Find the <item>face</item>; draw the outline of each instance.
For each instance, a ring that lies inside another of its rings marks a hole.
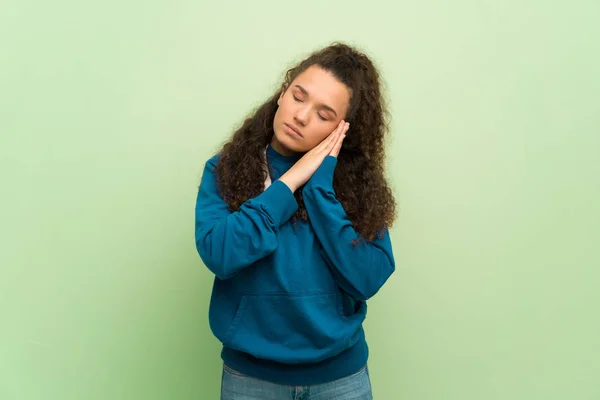
[[[274,134],[272,145],[278,152],[284,155],[290,155],[306,152],[313,148],[334,131],[341,119],[345,118],[349,106],[350,92],[347,86],[342,83],[329,72],[317,66],[313,65],[297,76],[287,89],[283,91],[277,102],[278,106],[273,122]]]

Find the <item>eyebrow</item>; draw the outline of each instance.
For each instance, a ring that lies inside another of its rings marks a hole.
[[[329,106],[324,104],[320,104],[321,107],[331,112],[337,117],[337,113],[336,112],[333,108]],[[297,84],[297,85],[294,86],[299,89],[301,92],[307,96],[309,96],[308,92],[301,86]]]

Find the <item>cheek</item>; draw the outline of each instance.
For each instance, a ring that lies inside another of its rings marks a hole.
[[[280,102],[277,108],[276,112],[276,116],[277,116],[281,119],[288,119],[290,115],[293,111],[293,106],[285,96]]]
[[[315,146],[325,139],[334,131],[335,127],[331,127],[330,124],[322,124],[322,126],[315,127],[315,129],[311,130],[309,134],[310,140],[312,145]]]

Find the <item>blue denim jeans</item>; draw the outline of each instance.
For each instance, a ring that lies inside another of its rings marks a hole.
[[[305,386],[286,386],[246,376],[224,364],[223,369],[221,388],[221,400],[348,400],[370,400],[373,398],[367,364],[357,372],[349,376],[327,383]]]

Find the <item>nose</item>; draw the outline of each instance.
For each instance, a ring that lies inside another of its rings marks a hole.
[[[304,107],[299,107],[296,111],[294,118],[300,124],[304,126],[308,123],[310,111],[308,106],[302,106]]]

